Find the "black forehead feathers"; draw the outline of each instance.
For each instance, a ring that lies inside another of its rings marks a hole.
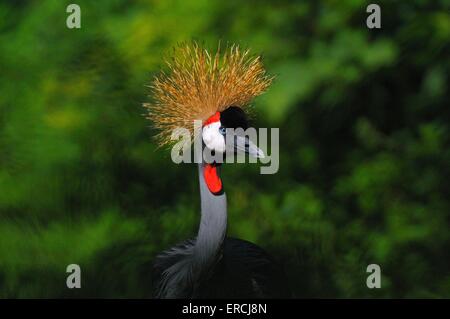
[[[248,122],[247,117],[245,113],[242,109],[242,108],[234,106],[231,106],[225,110],[220,113],[220,120],[223,126],[227,127],[228,128],[235,128],[233,129],[240,128],[247,129],[249,125]]]

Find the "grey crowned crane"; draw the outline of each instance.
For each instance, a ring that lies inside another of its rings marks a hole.
[[[181,127],[189,130],[192,138],[201,140],[202,145],[211,151],[224,157],[226,152],[244,152],[255,157],[264,157],[263,152],[245,136],[234,135],[229,139],[230,129],[241,128],[245,130],[248,126],[245,110],[253,98],[263,93],[273,80],[266,74],[260,58],[250,56],[248,51],[242,51],[236,46],[227,47],[222,54],[218,49],[214,55],[194,43],[179,46],[174,52],[173,58],[168,62],[169,72],[156,76],[151,86],[154,103],[144,104],[148,111],[148,117],[159,131],[157,138],[161,146],[170,145],[172,131]],[[201,155],[202,159],[198,164],[198,175],[200,188],[201,208],[200,226],[196,238],[181,243],[158,255],[154,263],[154,293],[156,298],[282,298],[291,296],[282,269],[263,249],[248,241],[227,237],[227,199],[219,172],[221,163],[205,160]],[[194,131],[194,120],[202,120],[202,129]],[[234,141],[231,146],[227,144],[229,140]]]

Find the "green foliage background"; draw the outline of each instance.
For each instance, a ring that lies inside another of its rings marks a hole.
[[[229,234],[262,245],[283,264],[296,297],[450,297],[450,223],[449,72],[450,7],[448,1],[378,1],[382,9],[382,30],[370,30],[365,27],[367,1],[356,0],[296,1],[146,1],[142,0],[76,1],[82,9],[82,28],[71,30],[66,27],[66,6],[73,1],[21,1],[0,2],[0,297],[150,297],[152,259],[156,253],[196,234],[199,215],[198,185],[195,165],[173,165],[167,152],[155,149],[141,103],[149,100],[146,85],[163,65],[163,58],[177,42],[195,39],[213,47],[220,41],[240,44],[264,55],[264,64],[277,79],[269,91],[255,101],[256,127],[280,127],[280,169],[277,175],[260,175],[256,165],[226,165],[222,173],[229,200]],[[82,289],[66,289],[66,265],[75,263],[82,267]],[[366,267],[373,262],[382,268],[382,288],[370,290],[366,287]]]

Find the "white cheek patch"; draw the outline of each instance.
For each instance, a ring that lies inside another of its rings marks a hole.
[[[202,133],[202,137],[205,144],[208,148],[217,152],[224,153],[225,151],[225,139],[224,137],[219,131],[221,124],[220,122],[214,122],[212,123],[207,125],[203,127]]]

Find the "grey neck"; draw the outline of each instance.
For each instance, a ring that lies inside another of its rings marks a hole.
[[[201,209],[201,217],[199,229],[194,249],[194,266],[201,276],[208,275],[208,273],[221,256],[221,248],[226,234],[227,222],[227,205],[225,192],[220,195],[215,195],[210,192],[205,182],[203,175],[204,163],[200,163],[198,166],[199,181],[200,187]]]

